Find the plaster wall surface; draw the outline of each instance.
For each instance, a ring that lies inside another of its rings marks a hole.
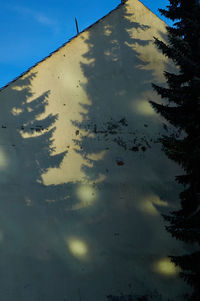
[[[179,278],[177,269],[168,261],[167,256],[185,251],[185,246],[172,239],[164,228],[164,223],[160,214],[176,208],[179,189],[174,182],[174,176],[180,172],[178,167],[166,158],[155,141],[163,132],[163,121],[149,106],[148,99],[159,100],[157,95],[152,91],[151,83],[163,83],[163,70],[170,67],[167,61],[152,43],[153,35],[164,40],[166,32],[164,23],[137,0],[130,0],[82,33],[0,91],[0,298],[4,301],[55,301],[67,300],[80,301],[106,301],[108,296],[155,294],[152,300],[161,300],[155,291],[162,295],[162,300],[178,300],[179,296],[187,289]]]

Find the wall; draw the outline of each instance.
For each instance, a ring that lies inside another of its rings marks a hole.
[[[162,73],[165,68],[169,68],[168,63],[152,43],[153,36],[165,39],[165,24],[137,0],[130,0],[62,47],[56,52],[1,90],[0,95],[0,216],[0,295],[2,300],[9,301],[42,300],[105,301],[108,295],[118,296],[122,293],[126,295],[133,294],[141,295],[159,292],[165,300],[178,297],[186,289],[177,275],[178,271],[167,259],[168,254],[178,254],[186,248],[170,237],[164,228],[164,223],[160,214],[176,208],[179,187],[174,183],[174,176],[180,172],[177,166],[168,160],[162,152],[156,140],[163,132],[163,121],[149,106],[148,99],[159,100],[157,95],[152,91],[151,82],[160,83],[164,81]]]

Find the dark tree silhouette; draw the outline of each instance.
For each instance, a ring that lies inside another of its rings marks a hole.
[[[160,9],[161,14],[175,22],[173,27],[167,26],[168,40],[167,44],[155,38],[155,43],[165,56],[172,60],[177,67],[177,73],[164,72],[167,84],[167,87],[163,87],[153,84],[153,87],[163,100],[162,104],[151,101],[153,108],[167,120],[174,128],[173,134],[166,134],[162,136],[160,140],[164,151],[168,157],[177,163],[183,168],[184,174],[176,177],[176,181],[184,186],[184,190],[180,193],[181,205],[181,210],[170,212],[170,215],[164,215],[164,218],[171,224],[165,228],[177,239],[189,243],[198,244],[198,248],[194,253],[181,256],[170,256],[171,260],[182,269],[180,274],[187,283],[191,285],[193,289],[193,293],[189,300],[200,300],[200,253],[199,249],[200,241],[200,210],[199,206],[200,196],[200,104],[200,26],[200,4],[198,0],[170,0],[170,3],[166,10]]]

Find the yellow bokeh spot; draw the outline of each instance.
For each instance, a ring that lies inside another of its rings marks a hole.
[[[152,116],[156,114],[156,113],[149,103],[148,100],[140,100],[142,101],[138,101],[136,105],[136,109],[139,114],[143,115]]]
[[[106,36],[110,36],[112,33],[112,29],[111,31],[112,27],[110,25],[106,25],[104,28],[104,33]]]
[[[86,244],[82,240],[75,238],[71,238],[67,239],[66,237],[65,241],[69,250],[72,254],[74,256],[79,258],[83,258],[86,257],[87,253],[88,253],[88,249]]]
[[[97,192],[93,186],[91,185],[80,185],[77,190],[77,195],[79,198],[84,204],[85,205],[91,205],[91,204],[97,197]]]
[[[179,269],[171,262],[169,258],[165,257],[156,262],[154,266],[154,270],[158,273],[166,276],[174,276],[178,274]]]
[[[158,212],[151,201],[150,200],[146,200],[142,202],[141,207],[142,211],[143,211],[149,214],[153,215],[157,215],[158,213]]]

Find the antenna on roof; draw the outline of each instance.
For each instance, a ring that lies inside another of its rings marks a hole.
[[[78,35],[79,33],[79,31],[77,19],[75,17],[75,21],[77,32]]]

